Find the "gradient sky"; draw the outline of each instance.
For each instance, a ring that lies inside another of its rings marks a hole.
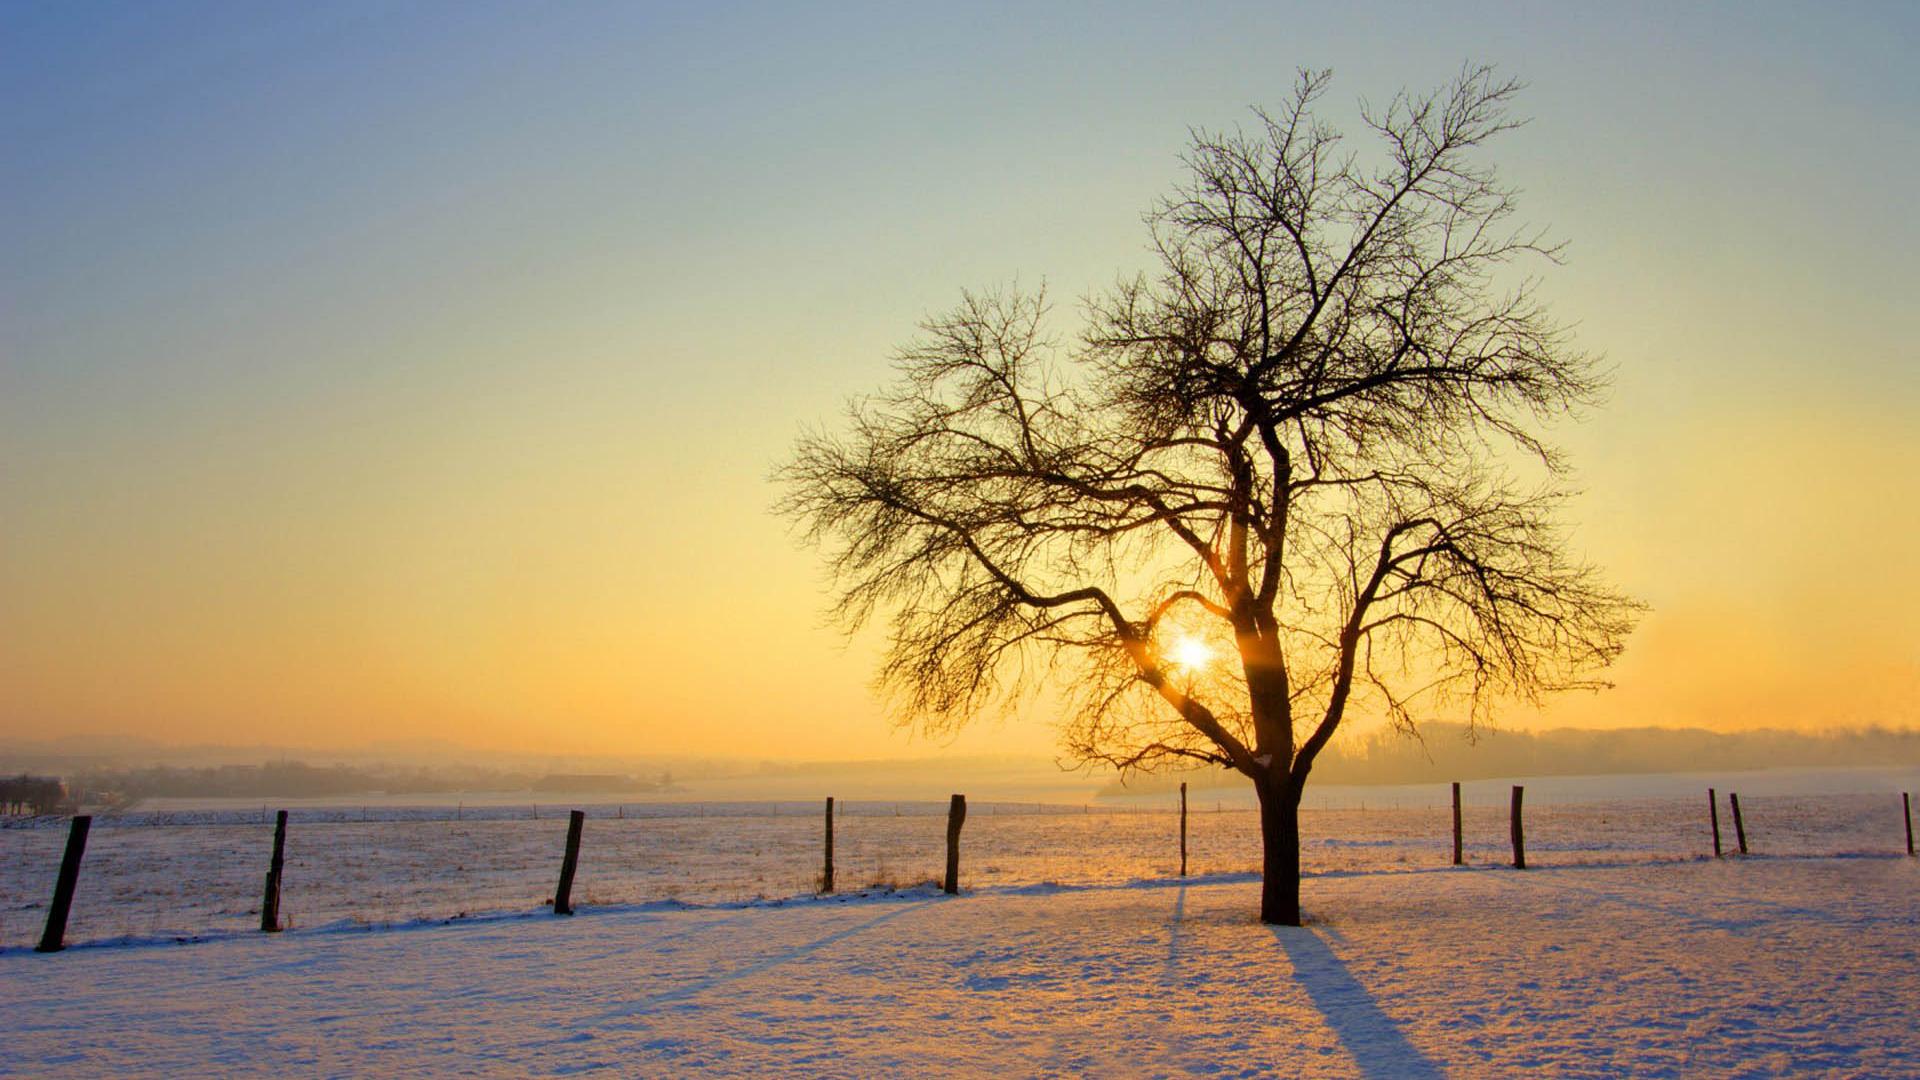
[[[1547,279],[1555,310],[1618,369],[1610,407],[1564,433],[1588,493],[1575,509],[1580,546],[1652,607],[1607,693],[1508,723],[1822,726],[1920,721],[1920,579],[1908,550],[1920,532],[1920,209],[1920,9],[1910,5],[1385,5],[1263,4],[811,6],[0,3],[0,739],[131,733],[170,741],[345,746],[390,739],[444,739],[495,749],[831,758],[1051,749],[1043,716],[985,725],[944,747],[892,731],[866,688],[873,646],[822,630],[819,565],[769,513],[768,473],[799,429],[887,378],[888,351],[963,287],[1043,280],[1068,301],[1147,264],[1139,213],[1175,180],[1189,125],[1221,126],[1285,95],[1297,66],[1334,67],[1336,112],[1487,60],[1531,84],[1519,107],[1535,120],[1495,152],[1528,217],[1570,242],[1569,265]]]

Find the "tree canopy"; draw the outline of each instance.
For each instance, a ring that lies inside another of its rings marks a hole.
[[[1155,269],[1086,300],[1076,332],[1063,338],[1043,289],[971,292],[897,352],[897,382],[851,404],[843,426],[804,434],[782,470],[783,508],[825,552],[837,591],[833,614],[849,629],[883,619],[889,642],[878,677],[904,721],[941,731],[1042,683],[1072,696],[1063,741],[1076,758],[1135,770],[1185,759],[1229,765],[1295,801],[1316,756],[1345,718],[1360,710],[1409,728],[1423,718],[1484,721],[1498,702],[1589,686],[1620,651],[1637,609],[1571,552],[1559,520],[1570,492],[1566,462],[1548,439],[1548,422],[1598,402],[1604,373],[1539,302],[1529,268],[1555,263],[1558,247],[1515,219],[1515,196],[1485,159],[1485,147],[1520,124],[1509,111],[1518,86],[1487,68],[1470,68],[1441,89],[1366,109],[1360,148],[1314,114],[1330,76],[1303,72],[1287,102],[1239,130],[1193,133],[1183,181],[1146,215]],[[1200,664],[1207,648],[1228,662]]]

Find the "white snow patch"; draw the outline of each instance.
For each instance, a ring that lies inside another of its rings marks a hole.
[[[1489,867],[1394,873],[1352,870],[1306,882],[1307,928],[1270,928],[1252,919],[1258,885],[1239,876],[1097,887],[1030,884],[948,898],[930,890],[738,907],[645,905],[373,931],[234,935],[194,944],[0,953],[0,1014],[7,1018],[0,1072],[39,1075],[610,1073],[618,1075],[1263,1075],[1412,1077],[1446,1075],[1920,1075],[1920,863],[1897,855],[1573,864],[1521,872]]]

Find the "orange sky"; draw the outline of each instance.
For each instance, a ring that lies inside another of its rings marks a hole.
[[[1789,726],[1920,723],[1920,589],[1904,549],[1920,529],[1920,325],[1909,262],[1920,236],[1906,186],[1917,172],[1909,11],[1859,11],[1842,27],[1793,10],[1617,16],[1541,11],[1519,20],[1406,11],[1389,25],[1253,5],[1101,21],[894,14],[865,20],[579,8],[531,27],[488,8],[433,21],[395,9],[257,10],[214,27],[154,12],[14,14],[0,94],[0,302],[0,741],[86,734],[325,747],[424,737],[519,751],[864,758],[927,753],[1051,752],[1045,717],[982,725],[949,747],[894,732],[867,691],[873,642],[844,645],[822,628],[819,566],[770,514],[769,472],[799,429],[887,378],[887,352],[964,287],[1045,278],[1064,305],[1144,262],[1138,214],[1175,180],[1187,125],[1233,123],[1247,103],[1276,100],[1294,63],[1334,65],[1336,102],[1439,81],[1473,55],[1530,81],[1520,108],[1536,118],[1498,155],[1528,214],[1573,244],[1546,286],[1556,309],[1619,373],[1610,407],[1563,434],[1589,494],[1576,506],[1578,543],[1652,607],[1606,695],[1570,700],[1511,724]]]

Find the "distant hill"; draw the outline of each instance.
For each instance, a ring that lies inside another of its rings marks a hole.
[[[319,798],[341,796],[517,791],[558,794],[611,793],[654,793],[672,790],[671,775],[663,773],[655,780],[615,774],[540,774],[454,766],[439,768],[330,765],[313,765],[298,761],[272,761],[254,765],[229,764],[199,767],[83,768],[69,778],[69,787],[95,801],[129,803],[148,798]]]
[[[1647,727],[1615,729],[1554,729],[1536,732],[1506,730],[1472,733],[1462,724],[1423,724],[1420,737],[1383,729],[1352,743],[1329,745],[1315,765],[1310,782],[1341,784],[1402,784],[1487,779],[1495,777],[1750,770],[1766,768],[1920,765],[1920,730],[1872,728],[1810,733],[1766,729],[1740,732]],[[1116,780],[1105,791],[1139,793],[1174,787],[1184,779],[1195,787],[1240,785],[1245,779],[1225,770],[1207,769],[1194,773],[1130,778],[1123,789]]]

